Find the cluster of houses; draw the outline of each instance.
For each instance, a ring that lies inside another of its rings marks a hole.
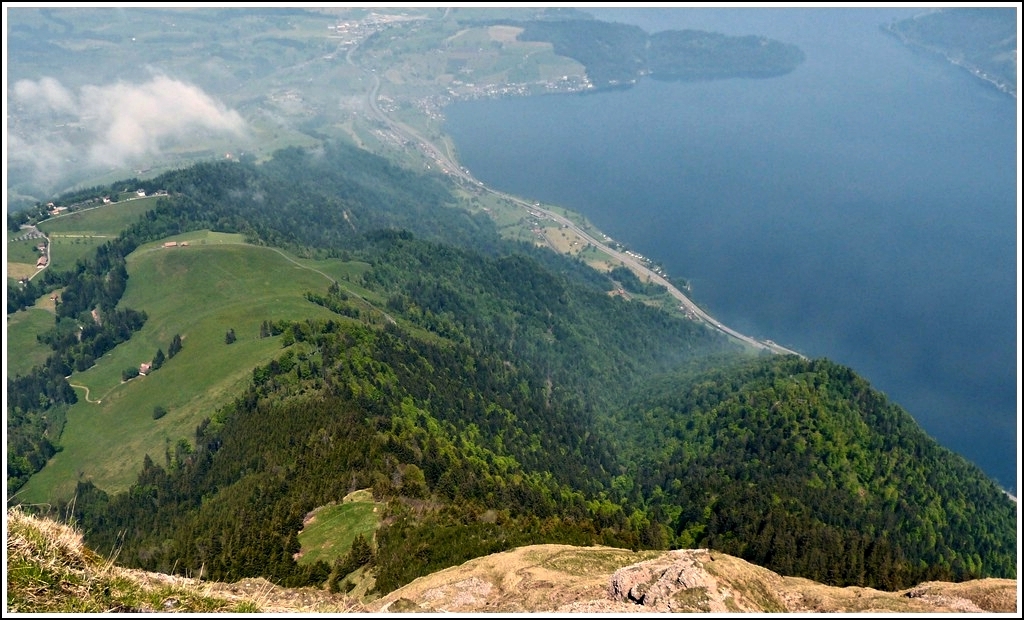
[[[110,204],[114,200],[108,195],[89,199],[80,202],[65,206],[56,206],[54,202],[50,202],[46,205],[49,216],[57,216],[69,211],[73,211],[77,209],[94,203],[99,200],[104,204]],[[147,196],[146,190],[140,188],[134,191],[137,198],[142,198]],[[151,194],[154,196],[169,196],[167,190],[161,189]]]
[[[41,269],[47,267],[48,261],[47,245],[45,242],[37,245],[36,250],[41,254],[37,260],[36,265],[36,269]]]

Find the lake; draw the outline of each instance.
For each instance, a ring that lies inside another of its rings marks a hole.
[[[769,338],[812,357],[827,357],[852,367],[906,410],[940,443],[970,459],[1011,492],[1017,489],[1017,292],[1018,276],[1017,101],[942,60],[910,49],[880,30],[881,24],[917,13],[916,9],[593,9],[601,19],[633,23],[650,30],[694,28],[738,35],[757,34],[800,45],[808,59],[789,75],[765,80],[738,79],[703,82],[661,82],[645,78],[630,90],[453,103],[446,110],[446,130],[456,142],[461,163],[490,187],[582,212],[606,234],[662,264],[670,275],[691,282],[693,298],[725,324],[754,337]]]

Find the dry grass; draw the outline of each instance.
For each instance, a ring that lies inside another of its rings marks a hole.
[[[36,266],[32,264],[9,262],[7,264],[7,277],[10,279],[19,279],[34,276],[38,270]]]
[[[112,560],[103,558],[84,547],[80,533],[73,528],[47,519],[36,518],[16,507],[7,511],[7,584],[8,588],[7,611],[14,613],[88,613],[126,611],[236,611],[227,601],[204,596],[197,587],[143,587],[129,572],[115,566]]]
[[[519,35],[523,30],[523,28],[510,26],[495,25],[497,26],[491,26],[486,30],[491,40],[503,43],[514,43]]]
[[[230,613],[321,611],[334,612],[359,610],[349,599],[314,590],[278,588],[265,580],[247,580],[234,584],[210,583],[188,578],[125,569],[114,565],[113,558],[103,558],[83,545],[81,533],[74,528],[51,520],[34,517],[15,507],[7,511],[7,596],[6,611],[12,613],[97,613],[120,612]]]

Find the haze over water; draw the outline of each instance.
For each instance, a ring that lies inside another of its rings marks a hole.
[[[495,188],[580,211],[610,236],[662,264],[671,276],[692,282],[694,299],[727,325],[753,336],[772,339],[812,357],[827,357],[850,366],[903,407],[939,442],[975,462],[1009,491],[1017,490],[1017,101],[942,60],[911,50],[881,31],[880,24],[919,13],[921,9],[610,9],[591,11],[603,20],[634,23],[650,31],[692,28],[738,35],[759,34],[799,45],[808,57],[792,74],[773,79],[670,83],[644,79],[627,91],[464,102],[446,108],[447,128],[458,146],[460,161],[478,178]]]

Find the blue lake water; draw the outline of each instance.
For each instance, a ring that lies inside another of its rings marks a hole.
[[[691,281],[694,299],[728,325],[752,336],[769,338],[814,357],[827,357],[852,367],[905,409],[939,442],[979,465],[1005,488],[1016,492],[1018,475],[1017,332],[1018,239],[1017,102],[940,59],[916,52],[881,31],[880,24],[916,13],[914,9],[611,9],[592,11],[604,20],[634,23],[650,31],[689,28],[768,36],[801,46],[808,59],[791,74],[774,79],[677,82],[642,80],[633,89],[584,95],[558,95],[456,103],[446,109],[446,131],[454,138],[462,164],[489,186],[580,211],[610,236],[662,264],[670,275]]]

